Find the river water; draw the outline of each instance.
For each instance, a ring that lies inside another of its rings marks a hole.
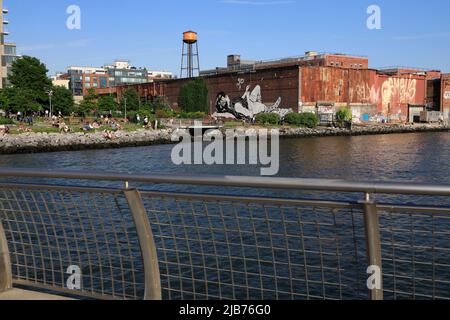
[[[280,140],[280,169],[277,177],[340,179],[359,182],[371,181],[382,182],[399,182],[429,184],[450,184],[450,133],[418,133],[348,137],[329,137]],[[187,165],[177,166],[171,162],[172,145],[158,145],[145,147],[101,150],[94,150],[18,155],[0,155],[0,167],[25,168],[48,170],[67,170],[124,173],[146,175],[159,174],[182,175],[196,175],[260,176],[261,167],[252,165]],[[245,192],[250,195],[262,195],[304,197],[306,193],[269,190],[257,190],[246,189]],[[230,188],[213,189],[208,187],[196,187],[195,191],[213,193],[233,193],[242,194],[242,190]],[[170,191],[192,191],[192,187],[176,186],[146,186],[136,185],[142,188]],[[88,182],[89,185],[102,186],[119,186],[113,183]],[[348,200],[359,200],[343,194],[335,196]],[[414,200],[425,201],[426,197],[421,197]],[[75,182],[60,181],[64,183],[74,184]],[[323,195],[315,195],[317,199]],[[447,199],[440,199],[447,203]]]
[[[418,133],[370,136],[285,139],[280,141],[280,166],[279,177],[341,179],[355,181],[380,181],[433,184],[450,184],[450,133]],[[46,170],[70,170],[125,173],[146,175],[157,174],[186,175],[218,175],[259,176],[261,167],[245,165],[219,166],[175,166],[171,160],[172,145],[159,145],[146,147],[103,150],[95,150],[19,155],[0,155],[0,167],[41,169]],[[393,280],[387,276],[386,284],[389,288],[400,287],[406,291],[418,287],[424,288],[423,294],[448,296],[450,272],[446,266],[450,265],[447,253],[450,249],[447,237],[450,223],[447,219],[441,223],[436,220],[425,226],[416,225],[426,231],[422,234],[415,234],[412,241],[409,232],[400,235],[395,241],[402,241],[415,250],[412,259],[428,261],[432,259],[440,263],[441,271],[437,270],[435,266],[425,266],[423,277],[432,277],[428,273],[432,268],[442,282],[411,283],[404,280]],[[302,192],[225,188],[218,189],[204,187],[144,186],[149,189],[200,192],[246,194],[291,197],[309,197],[332,200],[361,200],[361,195],[325,194],[315,194]],[[449,205],[450,201],[442,197],[386,197],[380,200],[402,203],[437,205]],[[382,222],[390,228],[394,227],[408,229],[415,220],[410,218],[396,220],[388,218]],[[429,243],[428,235],[435,234],[437,225],[442,236],[433,244],[433,248],[441,248],[434,252],[421,249],[415,245]],[[405,279],[410,275],[410,266],[394,266],[387,264],[386,270]],[[349,280],[353,274],[364,272],[360,266],[349,260],[347,266],[351,272]],[[342,230],[342,243],[348,242],[351,249],[353,239],[346,230]],[[393,245],[386,242],[383,247],[389,258]],[[98,186],[111,184],[99,182],[89,182],[88,184]],[[402,253],[401,259],[408,259],[411,251]],[[414,267],[416,277],[422,270],[419,265]],[[352,298],[361,298],[359,294],[348,296]],[[202,276],[201,267],[195,277]],[[350,249],[348,253],[341,253],[350,257],[352,253]],[[249,297],[245,292],[239,297],[245,298]],[[173,297],[166,290],[165,297]],[[279,232],[283,233],[281,221]],[[287,279],[290,274],[285,270]],[[410,294],[403,298],[412,298]],[[270,254],[266,259],[271,260]],[[387,234],[392,235],[388,229]],[[76,182],[64,182],[71,184]]]
[[[423,183],[450,184],[450,133],[418,133],[416,134],[403,134],[349,137],[326,137],[320,138],[286,139],[280,141],[280,170],[278,176],[282,177],[342,179],[357,181],[373,180],[380,181],[401,181]],[[145,147],[102,150],[94,150],[18,155],[0,155],[0,167],[25,168],[53,170],[63,169],[70,170],[129,173],[147,175],[160,173],[198,175],[202,174],[219,175],[257,176],[260,172],[260,167],[246,165],[218,166],[199,165],[177,166],[171,163],[172,145],[158,145]]]

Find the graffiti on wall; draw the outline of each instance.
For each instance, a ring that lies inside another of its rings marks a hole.
[[[293,110],[280,108],[282,100],[280,96],[277,101],[273,105],[269,106],[262,102],[262,98],[261,87],[258,85],[250,92],[251,87],[247,85],[244,96],[232,99],[224,92],[218,93],[216,101],[216,112],[212,117],[219,118],[227,118],[244,120],[253,121],[256,115],[263,113],[278,113],[282,118],[287,114],[293,112]]]
[[[416,87],[417,81],[416,79],[396,78],[390,78],[384,82],[381,88],[382,102],[383,109],[383,113],[389,113],[389,108],[391,104],[409,104],[407,103],[413,104],[415,103],[416,93]]]
[[[377,104],[380,102],[380,88],[377,89],[374,85],[371,86],[367,83],[364,84],[360,84],[356,85],[354,91],[353,91],[356,96],[356,99],[352,99],[353,101],[358,102],[366,103]]]
[[[242,90],[242,87],[245,83],[245,79],[241,78],[238,78],[236,85],[236,87],[240,90],[238,91]]]
[[[445,93],[444,91],[444,99],[446,100],[450,100],[450,91],[446,91]]]

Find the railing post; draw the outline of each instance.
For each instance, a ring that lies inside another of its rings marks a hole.
[[[366,194],[366,198],[363,203],[364,207],[365,224],[367,251],[368,260],[369,266],[379,268],[380,274],[374,277],[380,276],[379,283],[380,287],[372,289],[368,288],[370,291],[370,296],[371,300],[384,300],[383,289],[382,263],[381,244],[381,240],[379,224],[379,220],[376,203],[371,200],[369,194]]]
[[[127,200],[136,228],[144,264],[145,280],[145,293],[144,300],[161,300],[162,298],[160,273],[156,248],[150,224],[148,218],[140,193],[135,189],[128,189],[123,191]]]
[[[2,224],[0,219],[0,292],[3,292],[9,289],[12,289],[12,274],[10,256],[7,241]]]

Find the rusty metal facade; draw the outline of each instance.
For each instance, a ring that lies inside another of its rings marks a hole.
[[[261,88],[263,103],[269,105],[274,103],[280,96],[282,100],[281,107],[301,111],[303,106],[315,106],[321,102],[330,102],[337,107],[349,105],[373,106],[376,114],[388,118],[394,122],[406,122],[408,118],[408,105],[432,105],[436,108],[436,103],[440,101],[439,92],[435,88],[434,80],[427,73],[398,73],[390,74],[371,69],[360,69],[323,66],[304,66],[293,65],[282,67],[271,67],[264,69],[242,72],[232,72],[202,77],[207,85],[209,94],[210,112],[215,113],[215,101],[218,93],[224,92],[232,99],[240,97],[244,94],[247,86],[254,87],[258,84]],[[120,99],[126,89],[131,88],[137,90],[140,96],[149,99],[158,96],[163,96],[173,109],[179,109],[178,98],[181,87],[187,83],[190,79],[176,79],[174,80],[156,81],[152,83],[106,89],[97,92],[101,94],[115,94]]]
[[[450,111],[450,74],[443,74],[441,78],[441,111],[448,114]]]

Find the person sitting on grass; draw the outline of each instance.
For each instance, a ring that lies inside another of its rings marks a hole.
[[[111,125],[112,130],[115,131],[123,130],[123,126],[121,125],[117,122],[112,122]]]
[[[82,131],[93,131],[95,130],[91,123],[87,123],[82,129]]]
[[[22,124],[20,124],[18,129],[16,130],[20,133],[29,133],[33,132],[31,128],[27,128]]]
[[[63,122],[59,124],[59,129],[60,133],[69,133],[71,131],[70,127]]]
[[[97,120],[95,120],[92,125],[92,127],[95,129],[93,130],[98,129],[101,127],[99,123],[98,124]]]

